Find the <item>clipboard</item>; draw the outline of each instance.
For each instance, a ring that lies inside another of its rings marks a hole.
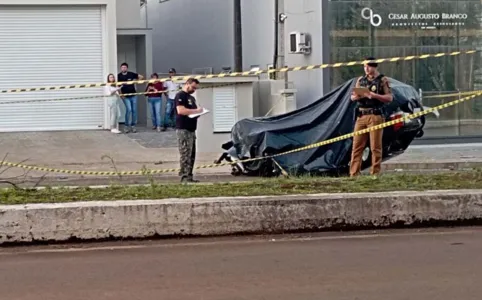
[[[205,114],[209,113],[209,110],[208,110],[204,108],[203,107],[203,111],[201,113],[191,114],[187,117],[192,118],[196,118]]]
[[[369,93],[370,93],[370,90],[369,89],[364,87],[359,87],[361,88],[354,88],[353,91],[356,95],[360,96],[364,96],[364,94]]]

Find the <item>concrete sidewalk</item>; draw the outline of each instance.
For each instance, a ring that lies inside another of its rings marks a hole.
[[[0,133],[0,156],[8,155],[6,160],[15,163],[25,161],[24,164],[60,169],[94,171],[138,171],[145,167],[149,169],[170,169],[179,167],[179,158],[174,131],[158,133],[142,128],[139,133],[126,135],[115,135],[105,131],[36,132],[22,133]],[[451,170],[482,167],[482,144],[464,144],[462,145],[442,145],[412,146],[406,152],[383,163],[384,171],[432,170],[437,169]],[[25,170],[12,168],[0,175],[0,180],[20,176],[16,181],[35,185],[43,175],[42,185],[86,185],[118,183],[125,184],[147,183],[150,179],[143,176],[103,177],[99,176],[83,176],[31,171],[24,177]],[[231,176],[229,166],[197,170],[196,174],[202,181],[225,181],[252,180],[252,178],[242,178]],[[196,165],[212,164],[221,154],[221,147],[218,153],[198,153]],[[156,181],[173,182],[179,182],[178,174],[172,173],[168,173],[153,177]],[[115,163],[115,168],[109,158],[102,156],[110,156]]]
[[[404,153],[385,162],[382,167],[386,170],[455,170],[479,168],[482,167],[482,143],[468,143],[466,144],[425,145],[414,145],[409,147]]]
[[[0,133],[0,153],[2,157],[8,154],[6,161],[17,163],[24,161],[23,164],[61,169],[89,171],[138,171],[145,167],[149,169],[166,169],[179,168],[179,155],[174,131],[162,132],[162,133],[143,131],[136,134],[123,135],[116,135],[106,131],[39,132],[19,133]],[[100,179],[107,183],[111,180],[119,180],[114,177],[110,178],[101,178],[94,176],[83,176],[64,174],[29,171],[27,181],[36,182],[41,176],[45,176],[44,181],[52,183],[57,182],[95,182]],[[197,164],[212,164],[221,153],[197,153]],[[229,167],[213,169],[204,169],[200,174],[217,176],[222,173],[229,175]],[[0,175],[0,178],[9,178],[23,175],[26,171],[16,168],[11,168]],[[179,180],[178,174],[171,173],[161,177]],[[140,178],[124,178],[134,182]]]
[[[240,234],[258,234],[347,229],[384,228],[392,226],[408,226],[438,223],[477,222],[482,221],[482,190],[458,190],[452,191],[409,192],[346,194],[330,194],[287,196],[204,198],[139,201],[86,202],[57,204],[43,204],[0,206],[0,243],[59,242],[76,239],[91,240],[185,236],[216,236]]]

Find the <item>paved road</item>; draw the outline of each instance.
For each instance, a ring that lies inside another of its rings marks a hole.
[[[16,300],[41,299],[55,300],[96,299],[134,300],[161,299],[277,299],[384,300],[413,299],[462,300],[480,299],[482,294],[482,229],[459,229],[444,231],[413,231],[369,233],[359,233],[352,235],[324,235],[293,237],[274,237],[183,241],[100,245],[74,249],[58,248],[44,248],[0,249],[0,283],[1,299]]]

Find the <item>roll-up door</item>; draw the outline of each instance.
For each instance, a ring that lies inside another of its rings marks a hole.
[[[103,73],[103,6],[55,6],[0,6],[0,90],[7,89],[66,85],[99,82],[104,82],[107,77]],[[9,103],[13,101],[57,99],[84,97],[102,95],[102,88],[81,89],[0,94],[0,116],[0,131],[34,131],[96,129],[104,125],[105,107],[103,98],[23,103]]]

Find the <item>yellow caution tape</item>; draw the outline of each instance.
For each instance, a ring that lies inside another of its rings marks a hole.
[[[252,158],[230,162],[198,166],[193,169],[203,169],[214,168],[224,166],[233,165],[240,163],[252,162],[267,159],[273,158],[320,147],[344,140],[355,136],[364,134],[391,126],[400,122],[420,117],[438,110],[444,109],[461,103],[475,98],[482,95],[482,91],[460,99],[459,99],[406,116],[401,118],[386,122],[376,126],[370,127],[366,129],[354,132],[313,144],[277,154],[269,156]],[[132,171],[121,171],[117,172],[109,171],[82,171],[58,169],[13,163],[3,161],[5,162],[0,162],[0,165],[25,169],[29,170],[53,173],[57,173],[94,176],[110,176],[133,175],[147,175],[179,172],[180,168],[154,170]]]
[[[88,88],[96,88],[106,86],[121,85],[144,84],[150,83],[163,82],[171,80],[176,81],[184,81],[190,78],[200,79],[223,78],[227,77],[259,75],[265,73],[276,73],[331,68],[337,68],[347,66],[363,65],[367,63],[374,62],[378,63],[389,62],[409,61],[417,59],[425,59],[434,57],[436,58],[446,56],[455,56],[465,54],[473,54],[481,50],[467,50],[465,51],[458,51],[445,53],[425,54],[414,56],[398,57],[384,58],[373,60],[354,61],[348,62],[342,62],[330,64],[323,64],[292,67],[286,67],[275,69],[269,69],[254,71],[237,72],[202,75],[177,76],[170,78],[166,78],[131,81],[127,82],[105,83],[78,84],[63,86],[59,86],[13,89],[5,90],[1,90],[0,94],[5,93],[12,93],[59,90]]]
[[[102,95],[98,95],[96,96],[91,96],[75,97],[65,98],[43,99],[37,99],[13,101],[2,101],[1,100],[0,105],[11,104],[29,103],[44,102],[65,101],[73,100],[77,100],[92,99],[109,97],[110,96]],[[143,95],[156,94],[160,92],[144,92],[142,93],[135,93],[123,94],[120,96],[129,97],[127,96]],[[163,92],[165,91],[161,91],[161,93]]]
[[[76,100],[92,99],[110,97],[105,95],[98,95],[96,96],[91,96],[75,97],[65,98],[43,99],[20,100],[18,101],[13,100],[11,101],[0,101],[0,105],[9,104],[29,103],[44,102],[65,101]],[[126,97],[140,95],[146,95],[162,93],[173,91],[179,91],[182,89],[171,90],[163,90],[155,92],[144,92],[134,93],[120,94],[120,96]],[[230,83],[210,86],[206,87],[199,87],[198,90],[202,90],[202,89],[222,87],[234,85],[247,84],[242,82],[240,83]]]
[[[440,94],[438,95],[426,96],[422,97],[425,99],[440,98],[454,97],[459,96],[463,96],[475,94],[482,92],[481,90],[476,90],[478,91],[471,91],[456,93]]]

